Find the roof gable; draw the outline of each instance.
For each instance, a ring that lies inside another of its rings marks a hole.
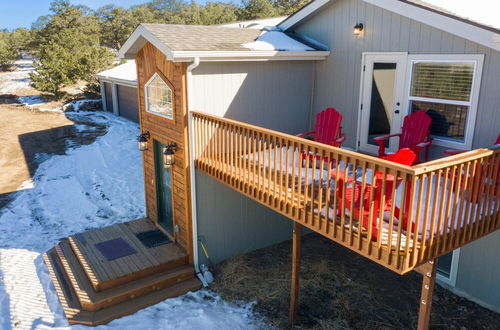
[[[500,52],[500,31],[494,27],[486,25],[466,19],[446,10],[420,0],[360,0],[367,3],[412,19],[449,33],[477,43]],[[326,5],[339,0],[314,0],[279,24],[278,27],[284,30],[292,29],[295,26],[308,19],[323,9]]]

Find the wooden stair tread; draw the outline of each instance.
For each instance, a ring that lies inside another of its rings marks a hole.
[[[95,311],[121,302],[131,297],[142,295],[147,293],[194,277],[194,268],[190,265],[184,265],[171,269],[157,273],[114,287],[102,291],[96,292],[73,251],[68,240],[63,240],[55,249],[66,273],[67,277],[73,288],[83,309],[90,311]]]
[[[77,294],[72,286],[72,280],[70,280],[68,274],[65,273],[64,266],[55,248],[42,255],[49,271],[50,276],[56,290],[59,299],[70,324],[80,324],[93,326],[106,323],[116,318],[133,313],[141,309],[157,303],[163,300],[181,295],[189,291],[193,291],[200,288],[201,284],[195,277],[191,277],[183,281],[143,295],[137,296],[108,307],[103,308],[97,311],[88,311],[83,309],[78,299]]]
[[[78,260],[90,281],[95,291],[99,291],[104,290],[124,284],[143,277],[177,267],[188,263],[188,256],[183,249],[173,242],[155,247],[147,248],[139,241],[135,234],[141,231],[151,230],[156,228],[148,219],[140,219],[128,224],[117,224],[107,227],[99,229],[95,229],[79,234],[71,236],[68,239],[75,256]],[[135,249],[137,253],[113,260],[107,260],[95,246],[96,243],[119,237],[121,237]]]
[[[184,294],[190,291],[195,291],[201,288],[201,284],[197,278],[192,278],[182,282],[142,296],[134,298],[113,306],[94,312],[94,320],[93,325],[105,324],[114,319],[127,315],[132,314],[139,310],[150,306],[160,302],[166,299],[176,297]],[[73,324],[76,324],[77,322],[68,321]]]

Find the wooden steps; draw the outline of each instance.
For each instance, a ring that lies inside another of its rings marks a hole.
[[[200,288],[201,284],[195,277],[193,266],[188,264],[187,259],[174,254],[172,264],[169,259],[164,259],[166,266],[157,267],[154,273],[147,272],[140,275],[126,276],[126,280],[105,289],[100,286],[96,289],[83,264],[90,265],[87,256],[83,254],[78,257],[69,239],[64,239],[60,243],[50,250],[43,256],[63,309],[70,324],[98,325],[106,323],[116,318],[133,313],[141,309],[159,302],[168,298],[175,297]],[[180,249],[174,242],[163,245],[163,249]],[[126,258],[119,258],[120,262],[127,262]],[[140,258],[144,257],[140,252],[135,257]],[[178,260],[182,260],[181,264]]]

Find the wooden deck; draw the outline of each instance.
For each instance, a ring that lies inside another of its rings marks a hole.
[[[92,230],[63,239],[59,244],[44,255],[49,272],[66,315],[71,324],[97,325],[109,322],[113,319],[136,311],[170,297],[174,297],[199,288],[200,284],[194,275],[193,265],[188,264],[188,257],[184,250],[175,243],[168,243],[154,247],[147,247],[135,236],[138,233],[157,228],[149,219],[140,219],[135,221]],[[110,261],[96,248],[96,244],[120,238],[133,247],[136,252]]]
[[[300,224],[341,244],[400,274],[410,272],[423,264],[500,228],[500,150],[479,149],[410,167],[391,162],[367,155],[314,142],[283,133],[199,112],[192,112],[194,135],[193,149],[196,168],[247,196]],[[355,200],[354,193],[348,198],[341,198],[354,186],[361,191],[370,191],[360,200]],[[366,211],[367,215],[363,222],[351,216],[355,208]],[[378,193],[374,193],[374,189],[366,190],[367,187],[377,187]]]

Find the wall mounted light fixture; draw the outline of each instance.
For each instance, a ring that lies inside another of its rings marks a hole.
[[[146,132],[141,133],[137,138],[139,150],[142,151],[148,150],[148,141],[150,138],[150,133],[146,131]]]
[[[354,30],[354,35],[359,36],[362,32],[364,28],[363,24],[361,23],[359,23],[355,25]]]
[[[168,168],[175,164],[175,157],[174,155],[178,148],[176,143],[174,142],[167,144],[163,153],[164,160],[164,164],[165,168]]]

